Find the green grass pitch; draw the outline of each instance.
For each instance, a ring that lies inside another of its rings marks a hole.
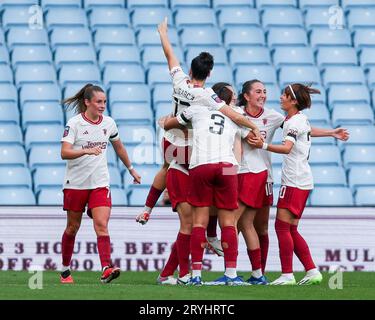
[[[101,284],[99,280],[101,274],[97,272],[73,272],[75,284],[71,285],[60,285],[59,280],[59,273],[49,271],[43,273],[43,289],[30,289],[28,285],[29,279],[32,275],[27,272],[7,271],[0,271],[0,300],[10,299],[15,300],[41,300],[45,299],[59,300],[70,299],[74,300],[91,299],[103,299],[116,300],[120,299],[139,300],[242,300],[273,300],[277,299],[288,300],[336,300],[340,299],[347,300],[375,300],[375,272],[346,272],[342,273],[343,288],[334,290],[329,288],[329,279],[333,274],[323,273],[324,279],[321,285],[315,286],[290,286],[286,287],[264,286],[230,287],[207,287],[161,286],[156,284],[157,272],[122,272],[121,277],[108,284]],[[213,280],[222,273],[207,272],[202,274],[205,281]],[[267,273],[269,280],[277,278],[279,273]],[[303,277],[304,273],[295,273],[297,282]],[[245,273],[245,278],[249,275]]]

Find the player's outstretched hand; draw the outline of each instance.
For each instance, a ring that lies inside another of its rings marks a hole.
[[[86,149],[86,154],[92,155],[96,155],[96,156],[102,153],[102,149],[99,147],[92,147],[94,148],[90,148]]]
[[[250,137],[245,140],[252,146],[256,148],[262,148],[263,144],[263,139],[259,137]]]
[[[167,34],[168,30],[168,19],[166,16],[163,21],[158,25],[158,30],[159,34]]]
[[[148,221],[150,217],[150,214],[148,212],[144,212],[140,214],[136,217],[136,222],[141,223],[139,224],[145,225]]]
[[[132,169],[131,169],[129,173],[131,174],[134,179],[133,182],[135,184],[140,184],[141,182],[141,177],[134,168]]]
[[[349,133],[347,129],[343,128],[336,128],[335,130],[334,128],[333,137],[335,138],[343,141],[347,141],[349,138]]]

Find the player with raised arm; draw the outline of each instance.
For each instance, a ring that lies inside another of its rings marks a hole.
[[[310,192],[313,188],[313,179],[308,160],[311,143],[311,137],[312,129],[307,118],[301,111],[311,106],[311,94],[321,93],[320,91],[298,83],[286,86],[280,99],[282,109],[288,113],[283,125],[283,145],[277,145],[269,144],[257,138],[250,138],[249,141],[253,146],[272,152],[280,153],[285,155],[282,168],[281,186],[279,196],[275,226],[277,236],[279,244],[279,252],[282,270],[282,275],[270,284],[275,285],[294,285],[296,282],[293,273],[293,252],[296,254],[307,272],[305,276],[298,284],[319,284],[322,280],[322,276],[316,267],[311,256],[308,245],[297,229]],[[344,128],[340,135],[342,140],[348,140],[348,134]],[[314,135],[328,135],[327,131],[316,129]]]
[[[167,19],[166,17],[163,22],[158,26],[158,30],[160,37],[163,50],[167,60],[173,84],[173,116],[175,116],[189,106],[198,105],[208,107],[219,111],[227,116],[233,121],[239,125],[251,128],[256,136],[260,136],[258,128],[250,121],[247,118],[233,110],[218,98],[211,88],[204,88],[204,84],[212,69],[214,64],[213,57],[208,53],[204,52],[192,60],[189,76],[184,73],[170,43],[168,36]],[[188,151],[191,140],[187,135],[185,130],[179,130],[172,130],[165,132],[163,141],[164,157],[164,165],[155,177],[146,200],[146,202],[143,212],[135,218],[139,223],[143,224],[147,223],[153,208],[166,186],[166,175],[169,164],[174,157],[179,164],[188,166],[189,151]]]
[[[83,213],[87,204],[87,213],[93,220],[94,228],[97,235],[97,244],[102,270],[101,282],[108,283],[119,276],[120,269],[111,265],[111,247],[108,226],[111,209],[111,199],[109,177],[106,154],[109,141],[111,142],[116,153],[134,179],[134,183],[141,183],[141,178],[132,166],[126,150],[121,142],[116,124],[113,119],[103,114],[106,107],[106,97],[102,88],[88,83],[74,96],[63,101],[68,107],[72,106],[77,114],[68,121],[62,138],[61,155],[62,159],[67,160],[66,171],[63,184],[64,202],[64,209],[67,213],[67,225],[62,238],[62,270],[60,278],[61,283],[74,283],[71,275],[70,266],[76,235],[80,227]]]

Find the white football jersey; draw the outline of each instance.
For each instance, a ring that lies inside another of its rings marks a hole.
[[[311,128],[307,116],[300,112],[290,118],[285,120],[283,128],[283,141],[290,141],[294,143],[290,153],[284,156],[282,168],[281,184],[284,185],[294,187],[305,190],[309,190],[313,189],[313,177],[308,161],[311,144],[311,137],[310,139]]]
[[[244,173],[249,172],[258,173],[268,168],[268,176],[267,183],[273,183],[273,176],[271,158],[271,152],[261,149],[253,148],[244,141],[242,143],[243,156],[240,168],[240,173]],[[245,111],[247,116],[259,129],[266,143],[270,144],[274,136],[276,130],[281,127],[286,117],[272,109],[264,108],[257,114],[253,115]]]
[[[180,124],[185,125],[191,122],[193,129],[193,143],[189,169],[193,168],[200,165],[213,163],[226,162],[238,165],[238,164],[233,151],[235,136],[238,132],[243,137],[247,137],[249,130],[247,129],[242,129],[238,126],[222,113],[218,111],[203,107],[198,105],[194,105],[184,110],[177,118]]]
[[[172,78],[173,88],[173,95],[172,99],[173,107],[173,116],[176,116],[188,107],[197,105],[210,108],[214,110],[218,110],[226,104],[222,101],[211,88],[206,88],[195,86],[190,82],[189,76],[185,74],[180,66],[175,66],[170,72]],[[190,136],[186,138],[179,129],[172,129],[165,132],[164,136],[166,140],[177,146],[181,146],[192,145],[192,137]]]
[[[84,155],[75,159],[67,160],[66,170],[64,179],[63,188],[72,189],[92,189],[109,186],[109,176],[106,153],[109,141],[115,141],[119,139],[119,133],[115,121],[111,118],[107,116],[103,116],[95,123],[86,118],[83,112],[71,118],[67,124],[61,141],[71,143],[74,149],[81,149],[99,147],[102,149],[102,153],[98,155]]]

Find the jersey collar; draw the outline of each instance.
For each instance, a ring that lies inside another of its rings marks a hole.
[[[290,119],[294,116],[298,114],[301,114],[300,110],[299,112],[298,112],[295,114],[291,116],[286,116],[285,121],[289,120]]]
[[[248,115],[253,118],[259,118],[264,112],[264,108],[260,108],[262,109],[255,115],[252,115],[252,114],[248,112],[246,108],[244,108],[245,111],[247,115]]]
[[[95,122],[89,119],[85,116],[84,112],[81,113],[83,119],[87,122],[91,124],[97,125],[101,123],[103,119],[103,116],[100,116],[98,120]]]

